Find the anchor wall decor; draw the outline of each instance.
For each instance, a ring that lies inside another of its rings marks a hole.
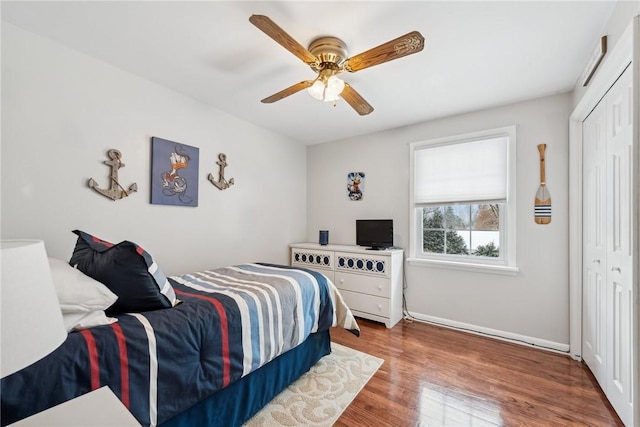
[[[223,152],[218,155],[219,161],[215,162],[219,165],[219,181],[215,181],[211,173],[208,174],[208,180],[214,185],[221,190],[227,189],[234,184],[234,180],[232,177],[228,182],[224,177],[224,169],[228,164],[226,161],[226,156]]]
[[[103,189],[99,188],[97,182],[92,178],[89,179],[88,186],[97,192],[115,201],[116,200],[126,197],[133,192],[137,192],[137,184],[135,183],[131,184],[127,191],[122,187],[118,181],[118,169],[126,165],[121,161],[121,152],[115,149],[111,149],[106,153],[111,160],[104,161],[103,163],[111,167],[110,182],[110,189]]]

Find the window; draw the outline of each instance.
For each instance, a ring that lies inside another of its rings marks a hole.
[[[422,248],[425,253],[432,254],[467,255],[482,257],[501,258],[500,247],[500,210],[504,208],[504,204],[499,203],[493,204],[453,205],[422,207]]]
[[[449,268],[489,271],[506,274],[516,274],[515,255],[515,126],[421,142],[411,143],[411,206],[410,263]]]

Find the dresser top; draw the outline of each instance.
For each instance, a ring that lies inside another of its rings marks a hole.
[[[381,250],[372,250],[362,246],[348,245],[338,245],[334,244],[322,245],[318,243],[307,243],[304,242],[300,243],[294,243],[289,245],[292,248],[320,250],[335,251],[343,252],[364,253],[372,255],[377,254],[383,255],[386,254],[401,253],[403,249],[396,248],[392,248]]]

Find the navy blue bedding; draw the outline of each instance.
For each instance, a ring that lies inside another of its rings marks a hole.
[[[118,315],[118,322],[70,333],[66,341],[54,352],[31,366],[2,379],[1,388],[1,424],[6,425],[105,385],[109,386],[142,425],[154,426],[166,421],[252,372],[305,341],[310,334],[327,330],[332,326],[342,326],[358,334],[358,327],[332,283],[323,276],[310,270],[263,264],[245,264],[169,278],[177,296],[183,302],[175,307],[140,313]]]
[[[330,331],[323,331],[310,335],[302,344],[279,356],[264,366],[217,392],[183,412],[163,423],[158,427],[235,427],[240,426],[254,415],[289,385],[310,369],[314,364],[324,356],[331,353],[331,344]]]

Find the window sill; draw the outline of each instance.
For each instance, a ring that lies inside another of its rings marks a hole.
[[[411,265],[423,267],[429,267],[462,271],[467,271],[491,274],[516,276],[519,271],[518,267],[499,266],[495,265],[477,264],[450,261],[432,260],[417,258],[408,258],[407,262]]]

